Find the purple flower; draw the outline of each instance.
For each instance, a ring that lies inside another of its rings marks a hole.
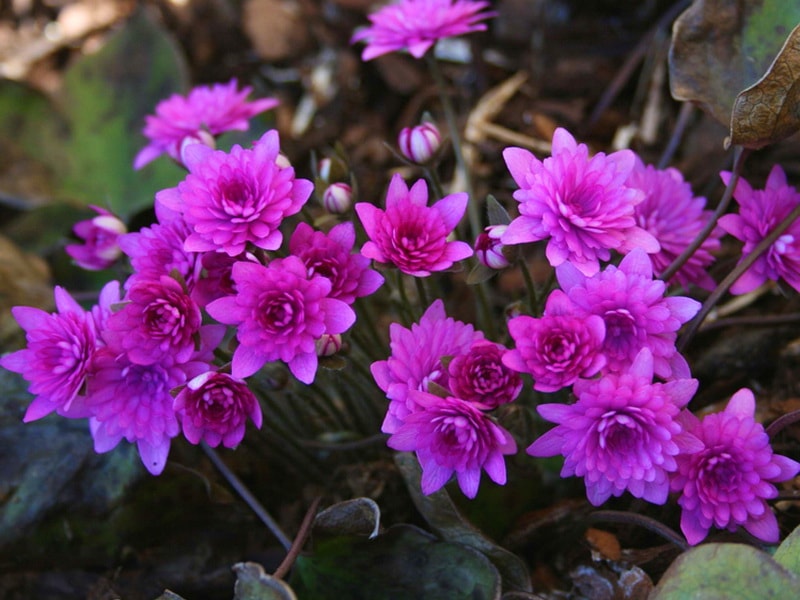
[[[391,354],[388,360],[372,362],[371,371],[377,384],[386,394],[390,401],[382,428],[384,433],[394,433],[408,415],[417,410],[418,406],[409,395],[409,390],[427,391],[429,381],[447,387],[448,372],[442,361],[444,357],[455,356],[468,352],[474,341],[483,339],[483,334],[469,325],[446,316],[443,303],[440,299],[433,302],[418,322],[408,329],[397,323],[389,325]]]
[[[557,279],[574,307],[574,317],[584,319],[591,315],[598,315],[604,320],[606,333],[602,351],[607,357],[606,369],[620,372],[629,366],[642,348],[648,348],[653,356],[656,374],[663,378],[687,378],[690,374],[688,364],[675,348],[676,332],[699,311],[700,303],[690,298],[679,296],[664,297],[666,286],[664,282],[652,279],[652,264],[648,255],[642,250],[636,249],[622,259],[618,268],[610,264],[601,272],[591,277],[586,276],[570,263],[565,263],[556,269]]]
[[[480,22],[496,15],[492,11],[481,12],[489,6],[489,2],[468,0],[401,0],[382,8],[369,15],[372,25],[357,32],[351,37],[351,43],[366,41],[367,45],[362,54],[362,60],[367,61],[388,53],[405,49],[416,58],[420,58],[440,39],[457,36],[472,32],[486,30],[486,25]]]
[[[157,201],[155,207],[159,223],[143,228],[139,231],[126,234],[119,238],[119,246],[129,258],[134,271],[134,276],[128,279],[125,285],[129,286],[139,279],[157,280],[163,275],[170,275],[175,271],[182,277],[189,290],[193,289],[202,269],[200,253],[184,251],[184,242],[191,233],[191,229],[180,214],[167,208]]]
[[[453,395],[462,400],[478,404],[480,408],[488,410],[513,401],[519,394],[522,388],[522,381],[518,374],[513,371],[503,363],[503,355],[507,350],[504,346],[485,340],[475,340],[467,352],[453,357],[448,366],[448,386]]]
[[[181,424],[184,435],[193,445],[205,441],[210,447],[216,447],[221,443],[229,449],[238,445],[244,437],[246,421],[248,416],[259,429],[262,424],[262,415],[259,403],[244,381],[237,379],[226,373],[208,371],[191,379],[175,398],[174,409]]]
[[[779,165],[775,165],[770,173],[764,190],[753,190],[747,181],[740,179],[733,194],[739,205],[739,214],[724,215],[719,221],[719,225],[730,234],[744,242],[742,252],[745,257],[800,203],[800,195],[794,187],[788,185],[785,173]],[[753,290],[768,280],[783,279],[796,290],[800,291],[800,221],[796,220],[755,262],[730,288],[732,294],[742,294]],[[731,173],[724,172],[720,174],[726,186],[731,178]]]
[[[384,278],[370,267],[371,261],[363,256],[351,253],[356,239],[355,228],[351,222],[337,224],[327,234],[316,231],[306,223],[299,223],[290,239],[289,252],[303,261],[310,274],[316,274],[326,278],[332,283],[329,296],[350,304],[357,298],[372,294],[383,284]]]
[[[232,269],[234,264],[241,261],[257,263],[257,258],[252,254],[247,252],[237,256],[230,256],[225,253],[209,252],[202,254],[201,263],[204,274],[196,283],[191,293],[192,297],[200,307],[204,307],[211,302],[222,297],[235,294],[235,284],[232,278]]]
[[[215,136],[230,130],[247,130],[249,126],[249,119],[258,114],[275,107],[279,101],[270,98],[247,102],[246,97],[251,93],[251,88],[247,86],[237,91],[237,82],[232,80],[226,84],[218,84],[194,87],[186,97],[176,94],[156,105],[156,115],[150,115],[145,118],[146,123],[143,133],[151,142],[136,155],[133,168],[139,169],[161,155],[165,153],[180,163],[180,151],[185,138],[202,140],[207,134]]]
[[[444,486],[454,473],[463,492],[468,498],[474,498],[478,492],[482,468],[496,484],[504,485],[506,481],[506,470],[503,455],[514,454],[517,450],[515,441],[510,434],[474,405],[454,397],[442,398],[423,391],[411,390],[409,394],[412,401],[422,409],[409,415],[387,442],[390,447],[403,451],[415,451],[423,471],[421,485],[424,494],[431,494]]]
[[[418,164],[424,164],[428,162],[438,150],[441,144],[441,135],[437,127],[432,122],[425,122],[412,128],[407,127],[402,129],[398,137],[398,146],[402,155],[411,162]]]
[[[779,495],[773,484],[793,478],[800,470],[800,463],[781,455],[774,454],[763,426],[754,420],[755,402],[753,394],[749,389],[743,388],[733,395],[723,412],[706,415],[701,421],[689,413],[684,416],[685,427],[703,443],[699,452],[678,456],[678,472],[672,477],[671,490],[681,493],[677,503],[682,507],[681,528],[690,544],[695,545],[704,539],[712,526],[733,531],[742,526],[755,537],[770,543],[779,542],[779,532],[777,519],[765,501]]]
[[[65,248],[66,253],[82,268],[88,270],[101,270],[110,267],[122,254],[118,241],[119,236],[127,232],[125,224],[111,212],[99,207],[91,205],[89,206],[99,215],[91,219],[78,222],[73,228],[74,234],[83,240],[85,244],[68,244]]]
[[[448,269],[453,263],[471,256],[473,252],[468,243],[457,241],[447,242],[448,235],[453,231],[465,212],[468,199],[467,193],[450,194],[429,207],[427,185],[424,180],[418,180],[409,190],[400,175],[394,175],[387,191],[385,212],[368,203],[357,203],[355,209],[370,239],[362,246],[361,254],[382,263],[391,263],[403,272],[418,277],[428,276],[432,272]]]
[[[711,218],[711,211],[705,210],[706,198],[694,197],[691,187],[676,168],[660,170],[650,165],[645,166],[638,157],[635,166],[625,185],[642,191],[645,195],[645,200],[635,206],[635,217],[638,225],[657,239],[661,247],[660,251],[650,255],[656,273],[661,273],[686,249]],[[710,290],[715,287],[715,283],[705,270],[716,258],[711,254],[720,248],[720,238],[724,232],[718,226],[669,282],[687,286],[691,284]]]
[[[201,330],[202,318],[200,308],[176,280],[168,276],[162,276],[157,280],[137,280],[127,292],[124,306],[109,317],[103,336],[108,344],[125,351],[133,364],[149,365],[169,358],[176,363],[186,363],[194,353],[196,342]],[[220,326],[203,326],[207,328]]]
[[[548,298],[544,315],[539,319],[528,316],[519,316],[511,319],[508,323],[509,332],[516,345],[516,349],[508,351],[503,359],[504,364],[516,371],[531,374],[535,389],[542,392],[554,392],[573,384],[579,377],[588,378],[598,373],[606,365],[606,358],[602,351],[606,331],[603,319],[596,315],[578,316],[575,307],[561,290],[554,290]]]
[[[487,226],[477,237],[475,243],[475,254],[481,264],[491,269],[499,270],[509,266],[510,263],[504,252],[504,246],[500,239],[507,229],[507,225],[500,224]]]
[[[212,317],[225,324],[236,325],[239,344],[234,353],[232,363],[232,376],[243,379],[253,374],[269,361],[280,360],[286,363],[295,377],[304,383],[313,383],[318,364],[314,341],[326,333],[342,333],[355,322],[355,314],[348,304],[328,296],[332,285],[327,278],[314,274],[309,277],[307,268],[299,258],[292,256],[283,259],[275,259],[266,267],[256,263],[238,262],[233,266],[232,275],[237,291],[236,295],[223,297],[208,304],[206,309]]]
[[[185,250],[194,252],[223,251],[232,256],[241,254],[249,243],[266,250],[276,250],[283,240],[279,228],[284,218],[297,213],[308,199],[313,189],[313,184],[309,180],[295,178],[294,169],[279,158],[279,139],[277,131],[271,129],[247,151],[236,144],[229,153],[213,150],[201,144],[195,144],[185,149],[186,165],[190,172],[177,188],[164,189],[156,195],[157,200],[172,210],[181,212],[193,230],[184,243]]]
[[[573,264],[584,275],[590,276],[598,272],[600,260],[609,261],[611,249],[625,254],[635,247],[650,253],[659,252],[659,243],[651,234],[637,226],[633,208],[645,198],[642,192],[624,185],[634,167],[636,155],[627,149],[608,155],[599,152],[590,158],[586,144],[578,144],[564,128],[558,128],[553,136],[551,157],[541,161],[530,152],[520,148],[506,148],[503,153],[507,166],[519,188],[513,195],[518,202],[520,215],[512,221],[500,240],[505,244],[518,244],[548,239],[546,254],[551,265],[556,267],[566,262]]]
[[[527,450],[531,456],[544,457],[561,454],[566,458],[561,473],[562,477],[573,476],[584,477],[588,499],[596,507],[612,496],[619,496],[627,490],[634,496],[658,504],[665,503],[669,490],[669,474],[677,470],[676,457],[681,453],[697,452],[701,446],[699,440],[684,431],[678,415],[695,393],[698,381],[694,379],[683,379],[662,383],[653,383],[653,358],[648,349],[642,349],[628,371],[591,380],[579,379],[573,388],[578,400],[574,405],[542,404],[537,409],[542,417],[559,425],[536,440]]]
[[[38,419],[54,412],[66,417],[86,417],[79,397],[85,384],[91,363],[98,346],[96,323],[91,313],[87,313],[63,288],[56,286],[54,292],[57,313],[50,314],[38,308],[22,306],[13,307],[11,313],[22,329],[26,331],[27,348],[0,357],[0,367],[20,374],[30,383],[29,392],[35,396],[23,419],[26,423]]]

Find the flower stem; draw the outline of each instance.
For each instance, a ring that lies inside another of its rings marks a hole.
[[[413,278],[417,289],[418,294],[419,302],[422,308],[425,309],[429,306],[430,302],[429,301],[427,292],[425,288],[425,282],[419,277],[414,276]]]
[[[315,497],[313,500],[306,513],[295,538],[288,550],[285,558],[274,572],[273,577],[279,579],[283,579],[289,572],[295,561],[299,555],[311,531],[321,499],[321,497]]]
[[[765,430],[769,437],[772,438],[781,430],[799,421],[800,421],[800,410],[796,410],[783,415],[776,419],[765,428]]]
[[[751,253],[744,257],[707,298],[699,312],[689,324],[685,332],[681,336],[676,344],[677,351],[682,352],[691,340],[704,320],[716,304],[729,289],[756,261],[759,257],[767,251],[784,232],[800,215],[800,205],[797,205],[784,220],[780,223],[755,247]]]
[[[288,552],[292,544],[280,527],[263,506],[255,497],[249,489],[227,466],[215,451],[204,443],[201,443],[202,448],[213,464],[231,486],[239,495],[270,531],[278,541]]]
[[[535,286],[527,264],[524,258],[519,258],[519,266],[524,279],[527,291],[529,308],[533,316],[538,316],[538,310],[539,304]]]
[[[734,168],[732,176],[712,216],[701,231],[688,247],[671,263],[667,269],[660,274],[658,278],[667,282],[673,277],[702,245],[717,225],[718,220],[727,210],[738,182],[744,162],[751,151],[737,145],[734,156]]]
[[[638,513],[622,511],[608,510],[600,510],[590,514],[588,518],[590,522],[612,522],[636,525],[643,527],[656,534],[680,548],[682,550],[688,550],[688,545],[684,538],[672,529],[652,518]]]

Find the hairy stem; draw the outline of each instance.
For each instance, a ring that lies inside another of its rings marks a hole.
[[[687,550],[689,546],[682,536],[667,526],[652,518],[638,513],[622,511],[606,510],[592,512],[588,517],[590,522],[614,522],[635,525],[643,527],[656,534],[683,550]]]

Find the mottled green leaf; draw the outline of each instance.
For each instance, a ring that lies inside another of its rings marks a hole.
[[[380,525],[380,508],[374,500],[362,497],[340,502],[327,508],[316,515],[313,526],[312,535],[316,538],[324,536],[359,535],[374,538],[378,533]]]
[[[281,580],[266,574],[262,566],[256,563],[247,562],[234,564],[233,569],[237,576],[237,580],[234,587],[234,600],[297,600],[297,596],[289,586]]]
[[[798,577],[800,577],[800,525],[780,544],[773,556],[774,560],[785,568],[790,571]]]

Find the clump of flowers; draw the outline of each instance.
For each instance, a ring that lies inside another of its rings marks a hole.
[[[109,211],[97,206],[90,205],[90,208],[96,212],[97,216],[87,220],[78,222],[73,228],[74,234],[83,240],[83,244],[68,244],[64,249],[79,267],[88,270],[101,270],[112,266],[122,254],[119,244],[119,237],[127,232],[125,223]]]
[[[155,115],[146,116],[146,124],[143,132],[150,142],[137,155],[134,161],[134,168],[138,170],[164,153],[181,163],[181,150],[186,139],[205,144],[213,144],[213,137],[232,130],[246,131],[249,127],[249,120],[254,116],[278,105],[278,101],[271,98],[260,99],[248,103],[246,99],[253,89],[248,86],[238,90],[238,84],[234,79],[226,84],[218,84],[194,87],[187,96],[175,94],[157,105]]]
[[[362,60],[367,61],[391,52],[406,50],[416,58],[421,58],[438,40],[486,29],[485,20],[494,16],[494,12],[485,10],[490,6],[489,2],[472,0],[399,0],[380,9],[369,15],[372,25],[357,32],[351,37],[351,43],[365,41],[367,45],[362,53]]]
[[[671,485],[673,491],[679,492],[678,504],[682,507],[681,528],[690,544],[695,545],[704,539],[711,527],[733,531],[742,526],[754,536],[768,543],[779,541],[779,531],[776,518],[766,501],[776,497],[778,493],[774,483],[789,480],[800,472],[800,463],[781,455],[774,454],[763,426],[754,420],[755,400],[751,390],[744,388],[734,394],[722,412],[707,415],[701,420],[688,412],[681,417],[685,428],[703,444],[698,451],[677,457],[678,471],[673,477]]]

